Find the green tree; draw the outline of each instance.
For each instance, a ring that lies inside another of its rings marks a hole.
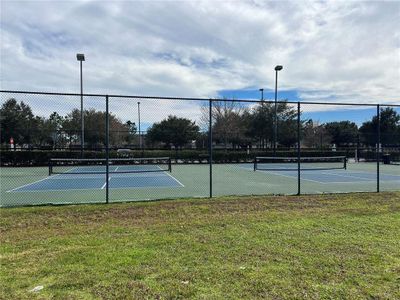
[[[72,144],[80,144],[81,128],[81,121],[80,110],[78,109],[74,109],[64,117],[64,120],[62,128],[63,131],[66,136],[67,144],[71,145]]]
[[[400,145],[400,114],[390,107],[380,109],[380,120],[381,142],[382,145]],[[375,115],[372,120],[364,122],[360,128],[361,141],[365,144],[371,146],[376,145],[377,141],[378,118]]]
[[[134,142],[137,131],[137,128],[135,123],[129,120],[125,123],[125,127],[127,128],[126,141],[129,145],[130,144]]]
[[[248,123],[248,128],[247,135],[253,139],[258,141],[261,148],[265,148],[269,143],[272,147],[273,131],[274,113],[274,109],[270,103],[261,103],[252,109],[250,113],[246,116],[248,120],[247,125]]]
[[[51,138],[53,143],[53,147],[64,147],[66,146],[65,135],[63,131],[62,131],[64,119],[64,117],[60,116],[57,112],[53,112],[49,117],[48,122],[48,126],[50,133]]]
[[[295,146],[298,140],[297,119],[298,111],[293,107],[286,103],[279,103],[277,110],[278,114],[277,131],[277,141],[278,145],[281,145],[286,147],[290,147]]]
[[[9,143],[10,138],[13,138],[16,145],[31,144],[31,143],[38,131],[37,124],[39,123],[35,119],[31,109],[29,105],[25,104],[23,101],[19,102],[16,99],[12,98],[2,104],[0,111],[1,143]]]
[[[54,130],[52,130],[50,122],[46,118],[42,117],[36,116],[34,118],[35,128],[38,130],[31,137],[31,142],[33,145],[40,146],[48,144],[53,145],[52,132],[53,134]]]
[[[272,147],[274,135],[275,109],[275,104],[262,102],[252,110],[249,116],[248,126],[248,135],[258,140],[262,148],[266,147],[268,144]],[[286,102],[280,102],[277,106],[277,143],[287,147],[292,146],[297,143],[297,110]]]
[[[343,146],[357,143],[358,128],[356,124],[354,122],[348,121],[341,121],[339,122],[330,122],[325,124],[325,128],[327,132],[332,138],[332,143],[336,144],[338,146]]]
[[[37,133],[33,137],[33,144],[42,146],[45,145],[51,145],[54,149],[57,145],[60,147],[64,147],[65,143],[63,139],[62,127],[64,118],[57,113],[58,112],[54,112],[47,118],[37,116],[33,119],[36,123]]]
[[[104,146],[106,142],[106,116],[105,112],[97,111],[94,109],[89,109],[84,111],[84,129],[85,147],[91,148]],[[110,145],[118,146],[125,143],[129,134],[129,127],[114,115],[110,113],[109,116],[109,129],[110,133],[109,140]],[[80,110],[74,109],[71,113],[67,114],[63,123],[63,130],[70,136],[70,142],[80,143],[81,127]]]
[[[176,149],[180,148],[192,140],[195,140],[199,134],[199,127],[192,121],[188,119],[170,115],[167,119],[165,119],[158,123],[154,123],[147,131],[147,138],[152,142],[161,142],[167,145],[173,145]]]

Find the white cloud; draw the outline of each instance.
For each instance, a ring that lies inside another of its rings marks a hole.
[[[85,91],[91,93],[130,94],[197,97],[216,97],[219,91],[261,86],[273,88],[274,77],[273,66],[283,63],[284,69],[280,74],[280,88],[298,91],[303,100],[319,100],[364,103],[368,102],[399,103],[400,88],[400,2],[300,1],[287,2],[241,1],[142,1],[46,1],[1,1],[1,89],[78,92],[79,88],[79,70],[75,55],[78,51],[85,53],[84,72]],[[170,112],[195,118],[198,114],[198,104],[178,102],[152,106],[150,120],[156,120]],[[41,111],[48,111],[50,106],[42,105]],[[124,115],[124,106],[119,112]]]

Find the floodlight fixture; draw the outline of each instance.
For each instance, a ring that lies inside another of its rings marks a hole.
[[[85,61],[85,57],[84,54],[77,54],[76,56],[78,61]]]

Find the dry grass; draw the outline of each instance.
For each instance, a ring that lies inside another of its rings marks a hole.
[[[0,298],[9,299],[181,299],[299,299],[400,299],[400,193],[360,194],[305,196],[232,197],[208,200],[187,200],[120,204],[0,209],[1,292]],[[43,285],[44,289],[37,293],[29,292],[34,286]]]

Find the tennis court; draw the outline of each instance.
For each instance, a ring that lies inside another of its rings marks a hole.
[[[356,183],[369,182],[373,183],[376,182],[377,178],[376,172],[360,171],[355,170],[337,169],[306,169],[301,170],[301,179],[306,181],[315,182],[321,184],[333,184]],[[293,178],[297,179],[298,175],[297,170],[288,170],[284,168],[285,166],[281,165],[282,170],[276,169],[272,171],[265,170],[265,171],[262,170],[258,172],[266,172],[266,175],[271,175],[281,177]],[[380,179],[384,182],[397,181],[400,185],[400,175],[386,174],[384,173],[380,175]],[[247,165],[243,167],[249,168],[252,166]]]
[[[177,179],[170,175],[171,167],[171,163],[169,158],[144,159],[113,159],[108,162],[113,164],[108,168],[108,175],[107,177],[106,160],[92,159],[56,159],[50,160],[49,171],[49,176],[34,182],[13,189],[8,192],[60,191],[104,189],[108,186],[110,188],[146,188],[169,187],[181,187],[183,186]],[[77,163],[82,164],[81,166],[71,167]]]
[[[154,164],[136,165],[110,165],[107,180],[104,165],[90,165],[78,166],[54,165],[49,176],[49,167],[13,168],[1,168],[2,185],[1,189],[2,197],[1,206],[25,205],[105,202],[105,186],[109,187],[109,200],[113,202],[126,201],[140,201],[188,197],[208,197],[210,192],[209,165],[205,164],[172,164],[172,168],[168,163],[158,161]],[[298,173],[294,164],[286,162],[277,164],[270,167],[255,170],[254,163],[220,164],[213,164],[212,171],[213,179],[213,186],[212,191],[214,196],[234,195],[297,194]],[[345,169],[336,161],[334,166],[325,167],[326,163],[314,165],[304,164],[300,172],[301,180],[301,192],[313,194],[318,193],[373,192],[377,187],[376,163],[347,163]],[[380,190],[398,190],[400,185],[400,166],[380,164]]]
[[[176,187],[182,187],[183,185],[176,179],[167,173],[165,171],[161,173],[113,174],[108,177],[107,181],[104,175],[98,174],[60,174],[47,177],[43,179],[11,190],[10,192],[23,192],[46,191],[63,191],[80,190],[105,189],[108,182],[110,188],[139,188]]]

